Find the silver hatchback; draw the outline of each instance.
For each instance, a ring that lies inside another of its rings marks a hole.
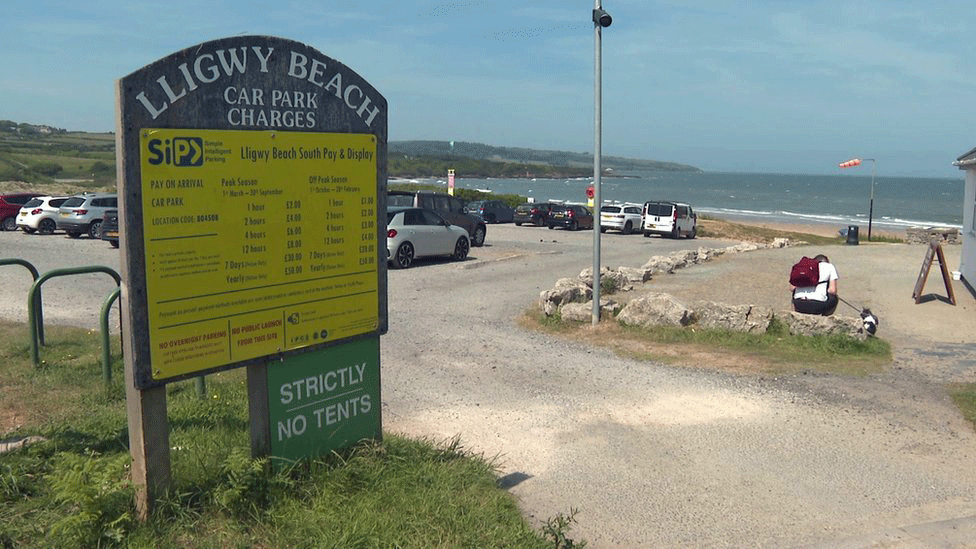
[[[100,229],[106,210],[117,209],[117,193],[85,193],[70,197],[59,207],[59,214],[56,220],[57,229],[65,231],[70,238],[78,238],[81,234],[85,234],[94,239],[100,238]]]

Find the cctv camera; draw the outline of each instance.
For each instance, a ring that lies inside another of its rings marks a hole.
[[[592,18],[594,23],[598,24],[602,27],[608,27],[612,24],[612,19],[610,15],[604,10],[602,8],[598,9],[594,9],[592,13]]]

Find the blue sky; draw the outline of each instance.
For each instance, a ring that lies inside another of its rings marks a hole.
[[[603,31],[603,154],[689,163],[710,171],[841,174],[836,164],[853,156],[876,158],[878,175],[910,175],[962,178],[950,162],[976,145],[970,106],[976,96],[976,83],[971,66],[976,48],[969,2],[825,1],[688,2],[643,0],[604,0],[603,7],[614,16],[613,25]],[[100,0],[96,2],[3,0],[0,4],[0,118],[92,132],[114,129],[114,81],[170,53],[209,40],[243,34],[270,35],[301,41],[346,64],[373,84],[389,101],[390,140],[426,139],[468,141],[502,146],[592,152],[594,139],[594,34],[590,14],[594,2],[580,0],[484,1],[419,1],[297,2]],[[868,175],[867,162],[850,174]]]

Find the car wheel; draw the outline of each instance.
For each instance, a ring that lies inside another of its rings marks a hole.
[[[117,240],[113,240],[109,242],[113,248],[119,248],[119,241]]]
[[[516,227],[517,226],[521,226],[523,224],[520,222],[515,222]]]
[[[622,231],[624,235],[629,235],[632,231],[632,223],[629,221],[627,221],[624,226]]]
[[[679,230],[677,226],[675,226],[670,234],[671,238],[675,239],[679,238],[680,234]]]
[[[74,231],[68,231],[67,233],[70,238],[75,239],[79,238],[81,234],[80,232]]]
[[[544,224],[544,223],[541,217],[534,221],[534,224],[539,227],[543,226]]]
[[[697,234],[697,228],[696,226],[692,228],[692,229],[688,235],[688,238],[691,239],[695,239]]]
[[[395,254],[393,263],[396,268],[404,269],[408,268],[412,265],[414,258],[414,249],[411,243],[407,242],[403,242],[397,249]]]
[[[468,255],[470,248],[469,243],[467,238],[463,237],[459,237],[456,244],[452,258],[459,261],[466,259]]]
[[[602,226],[601,225],[600,231],[601,233],[605,233],[607,230],[607,228]]]
[[[480,226],[476,228],[476,229],[471,241],[471,245],[478,247],[483,246],[485,240],[486,234],[486,228]]]
[[[579,230],[579,226],[578,222],[574,220],[570,223],[569,228],[570,231],[575,231]]]
[[[36,229],[31,228],[26,226],[23,226],[22,229],[24,233],[28,234],[32,234],[36,232]]]
[[[644,230],[643,235],[645,238],[649,238],[651,234],[649,231],[645,231]]]
[[[5,231],[15,231],[17,227],[16,222],[16,217],[8,217],[2,220],[2,229]]]
[[[52,234],[56,229],[56,224],[54,220],[45,218],[39,222],[38,229],[41,234]]]
[[[89,237],[93,239],[99,239],[100,235],[101,221],[99,220],[95,220],[90,223],[87,233]]]
[[[549,224],[548,227],[548,229],[552,230],[554,229],[554,225],[553,224]]]

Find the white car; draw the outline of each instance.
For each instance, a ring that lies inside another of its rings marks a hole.
[[[435,211],[421,208],[390,207],[387,212],[387,237],[388,261],[393,267],[404,269],[410,267],[417,257],[448,256],[455,260],[465,260],[471,248],[468,233],[464,228],[451,224]]]
[[[59,207],[70,197],[64,196],[41,196],[30,199],[20,210],[16,220],[16,226],[26,233],[50,234],[54,232],[59,214]]]
[[[605,203],[600,210],[600,229],[602,233],[608,230],[616,230],[620,231],[624,234],[642,230],[642,209],[641,205],[632,203]]]

